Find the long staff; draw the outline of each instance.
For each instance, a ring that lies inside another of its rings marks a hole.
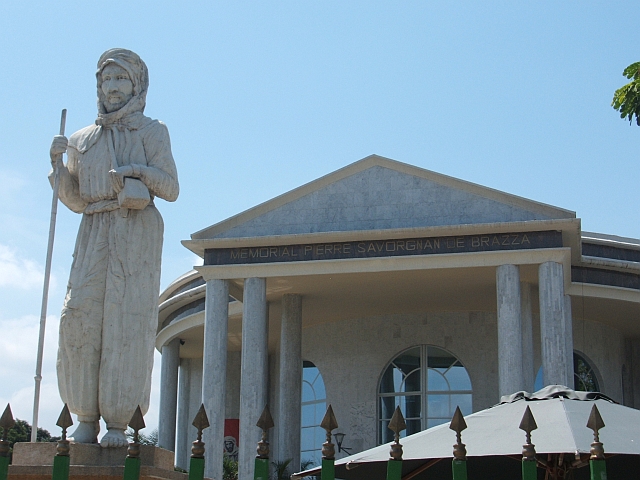
[[[47,309],[51,265],[56,223],[60,177],[60,173],[58,167],[59,161],[54,162],[54,181],[49,232],[45,269],[40,321],[38,346],[35,378],[35,388],[33,410],[33,417],[31,435],[31,442],[37,442],[38,419],[40,395],[40,389],[42,377],[42,368]],[[63,109],[61,113],[60,130],[60,136],[64,135],[65,129],[67,109]]]

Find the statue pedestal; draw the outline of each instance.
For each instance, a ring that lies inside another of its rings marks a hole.
[[[124,462],[127,455],[127,447],[115,448],[103,448],[96,444],[81,444],[71,443],[70,458],[70,480],[122,480],[124,471]],[[9,468],[9,480],[51,480],[53,461],[56,451],[56,443],[42,443],[16,443],[14,447],[12,464]],[[174,453],[156,446],[140,445],[141,470],[140,475],[140,480],[184,480],[188,478],[186,474],[174,471]]]

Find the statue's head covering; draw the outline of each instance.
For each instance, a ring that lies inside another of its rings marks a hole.
[[[137,54],[129,50],[120,48],[115,48],[107,51],[102,54],[98,62],[96,75],[97,81],[98,107],[99,115],[96,123],[101,124],[112,123],[120,121],[127,115],[137,112],[143,113],[146,103],[146,96],[149,83],[149,79],[147,66]],[[108,113],[104,106],[105,96],[102,90],[102,71],[108,64],[115,64],[126,70],[133,84],[133,95],[127,104],[120,109],[114,112]]]

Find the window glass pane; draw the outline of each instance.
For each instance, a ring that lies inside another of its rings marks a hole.
[[[406,375],[418,368],[420,368],[420,348],[418,347],[410,350],[404,353],[393,361],[393,364]]]
[[[301,456],[301,464],[303,471],[320,465],[320,455],[318,452],[310,451],[308,452],[303,452]],[[314,477],[309,477],[312,478]]]
[[[300,465],[304,466],[303,470],[307,470],[311,468],[319,466],[322,460],[322,454],[319,452],[313,451],[315,452],[304,452],[302,455]],[[318,477],[308,477],[311,478],[309,479]]]
[[[428,418],[435,417],[439,417],[450,418],[453,416],[453,412],[450,412],[450,395],[429,394],[427,397],[427,412]]]
[[[320,402],[322,403],[317,403],[315,406],[315,414],[314,423],[315,425],[319,425],[324,417],[326,413],[327,408],[325,402]]]
[[[320,447],[320,449],[322,445],[326,440],[326,431],[320,427],[315,427],[314,430],[314,437],[315,445]]]
[[[307,381],[312,385],[319,373],[318,368],[314,366],[312,367],[307,367],[303,368],[303,381]]]
[[[389,420],[385,420],[381,422],[379,422],[380,433],[379,431],[379,437],[381,440],[380,444],[381,443],[386,443],[390,442],[394,440],[394,433],[388,428],[389,422]]]
[[[325,386],[321,375],[318,373],[315,380],[313,384],[312,384],[316,394],[316,399],[320,400],[321,399],[325,399],[326,397]]]
[[[403,435],[402,436],[410,435],[416,433],[420,432],[422,430],[421,425],[421,421],[418,419],[414,420],[407,420],[406,422],[407,428]]]
[[[315,427],[310,427],[308,428],[302,428],[301,433],[301,446],[302,450],[310,450],[314,449],[315,444],[314,443],[314,431]]]
[[[307,402],[315,400],[315,393],[310,384],[306,382],[303,381],[302,386],[302,403]]]
[[[392,416],[394,412],[396,405],[396,397],[390,396],[388,397],[380,397],[380,419],[385,420],[389,420]]]
[[[302,405],[302,425],[303,427],[315,425],[315,407],[314,403],[309,405]]]
[[[380,393],[391,393],[396,392],[399,387],[401,380],[401,376],[398,371],[392,365],[387,368],[382,377],[380,383]],[[394,373],[398,372],[398,381],[396,382],[394,378]]]
[[[396,397],[401,410],[405,419],[416,418],[420,418],[421,414],[421,397],[416,395],[411,395],[413,396]]]
[[[434,347],[427,347],[428,361],[428,368],[439,368],[448,369],[452,365],[457,362],[457,359],[447,352],[441,349]]]
[[[581,356],[575,353],[573,354],[574,365],[574,389],[581,391],[595,392],[599,391],[599,388],[595,373],[586,360]]]
[[[451,395],[450,406],[451,417],[453,417],[453,413],[455,413],[456,406],[459,406],[462,414],[464,415],[468,415],[472,413],[472,394],[455,394]]]
[[[311,460],[313,465],[317,465],[320,461],[322,444],[324,441],[324,430],[318,427],[326,411],[326,397],[324,383],[321,375],[319,371],[311,362],[305,361],[303,364],[303,370],[302,374],[303,380],[301,422],[301,460]]]
[[[445,423],[450,422],[451,418],[429,418],[427,421],[427,427],[425,428],[431,428]]]
[[[542,367],[540,367],[536,375],[536,377],[534,383],[534,391],[537,391],[543,388],[543,371]]]
[[[452,390],[471,390],[471,384],[469,376],[466,370],[458,361],[457,364],[451,367],[445,374],[446,379],[447,379]]]
[[[420,381],[420,369],[414,371],[406,378],[403,387],[403,389],[398,391],[407,392],[417,392],[421,390]]]
[[[445,378],[441,372],[437,370],[430,368],[427,372],[427,387],[428,391],[446,391],[450,389]]]

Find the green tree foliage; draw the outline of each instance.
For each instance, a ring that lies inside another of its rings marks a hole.
[[[146,434],[139,431],[139,444],[144,445],[158,446],[159,439],[158,436],[158,429],[153,429],[150,433]],[[129,442],[132,443],[133,441],[134,429],[129,428],[124,432]]]
[[[632,123],[635,115],[636,124],[640,127],[640,62],[636,62],[628,66],[623,72],[624,76],[632,81],[615,91],[612,103],[612,107],[619,111],[622,119],[627,119]]]
[[[14,426],[8,430],[8,439],[12,449],[15,442],[30,442],[32,428],[30,424],[23,420],[17,419]],[[37,442],[52,442],[56,441],[61,437],[52,437],[50,433],[46,430],[38,427],[37,434]]]
[[[238,462],[233,460],[225,455],[223,458],[223,480],[238,480]]]
[[[24,420],[16,419],[14,426],[9,429],[7,437],[9,442],[10,450],[10,455],[12,455],[14,444],[18,442],[30,442],[32,428],[30,424]],[[52,436],[47,430],[38,427],[37,434],[37,442],[56,442],[61,438]]]
[[[274,471],[272,476],[273,480],[288,480],[290,477],[289,469],[289,465],[293,459],[287,459],[283,461],[272,461],[271,463],[273,467]]]

